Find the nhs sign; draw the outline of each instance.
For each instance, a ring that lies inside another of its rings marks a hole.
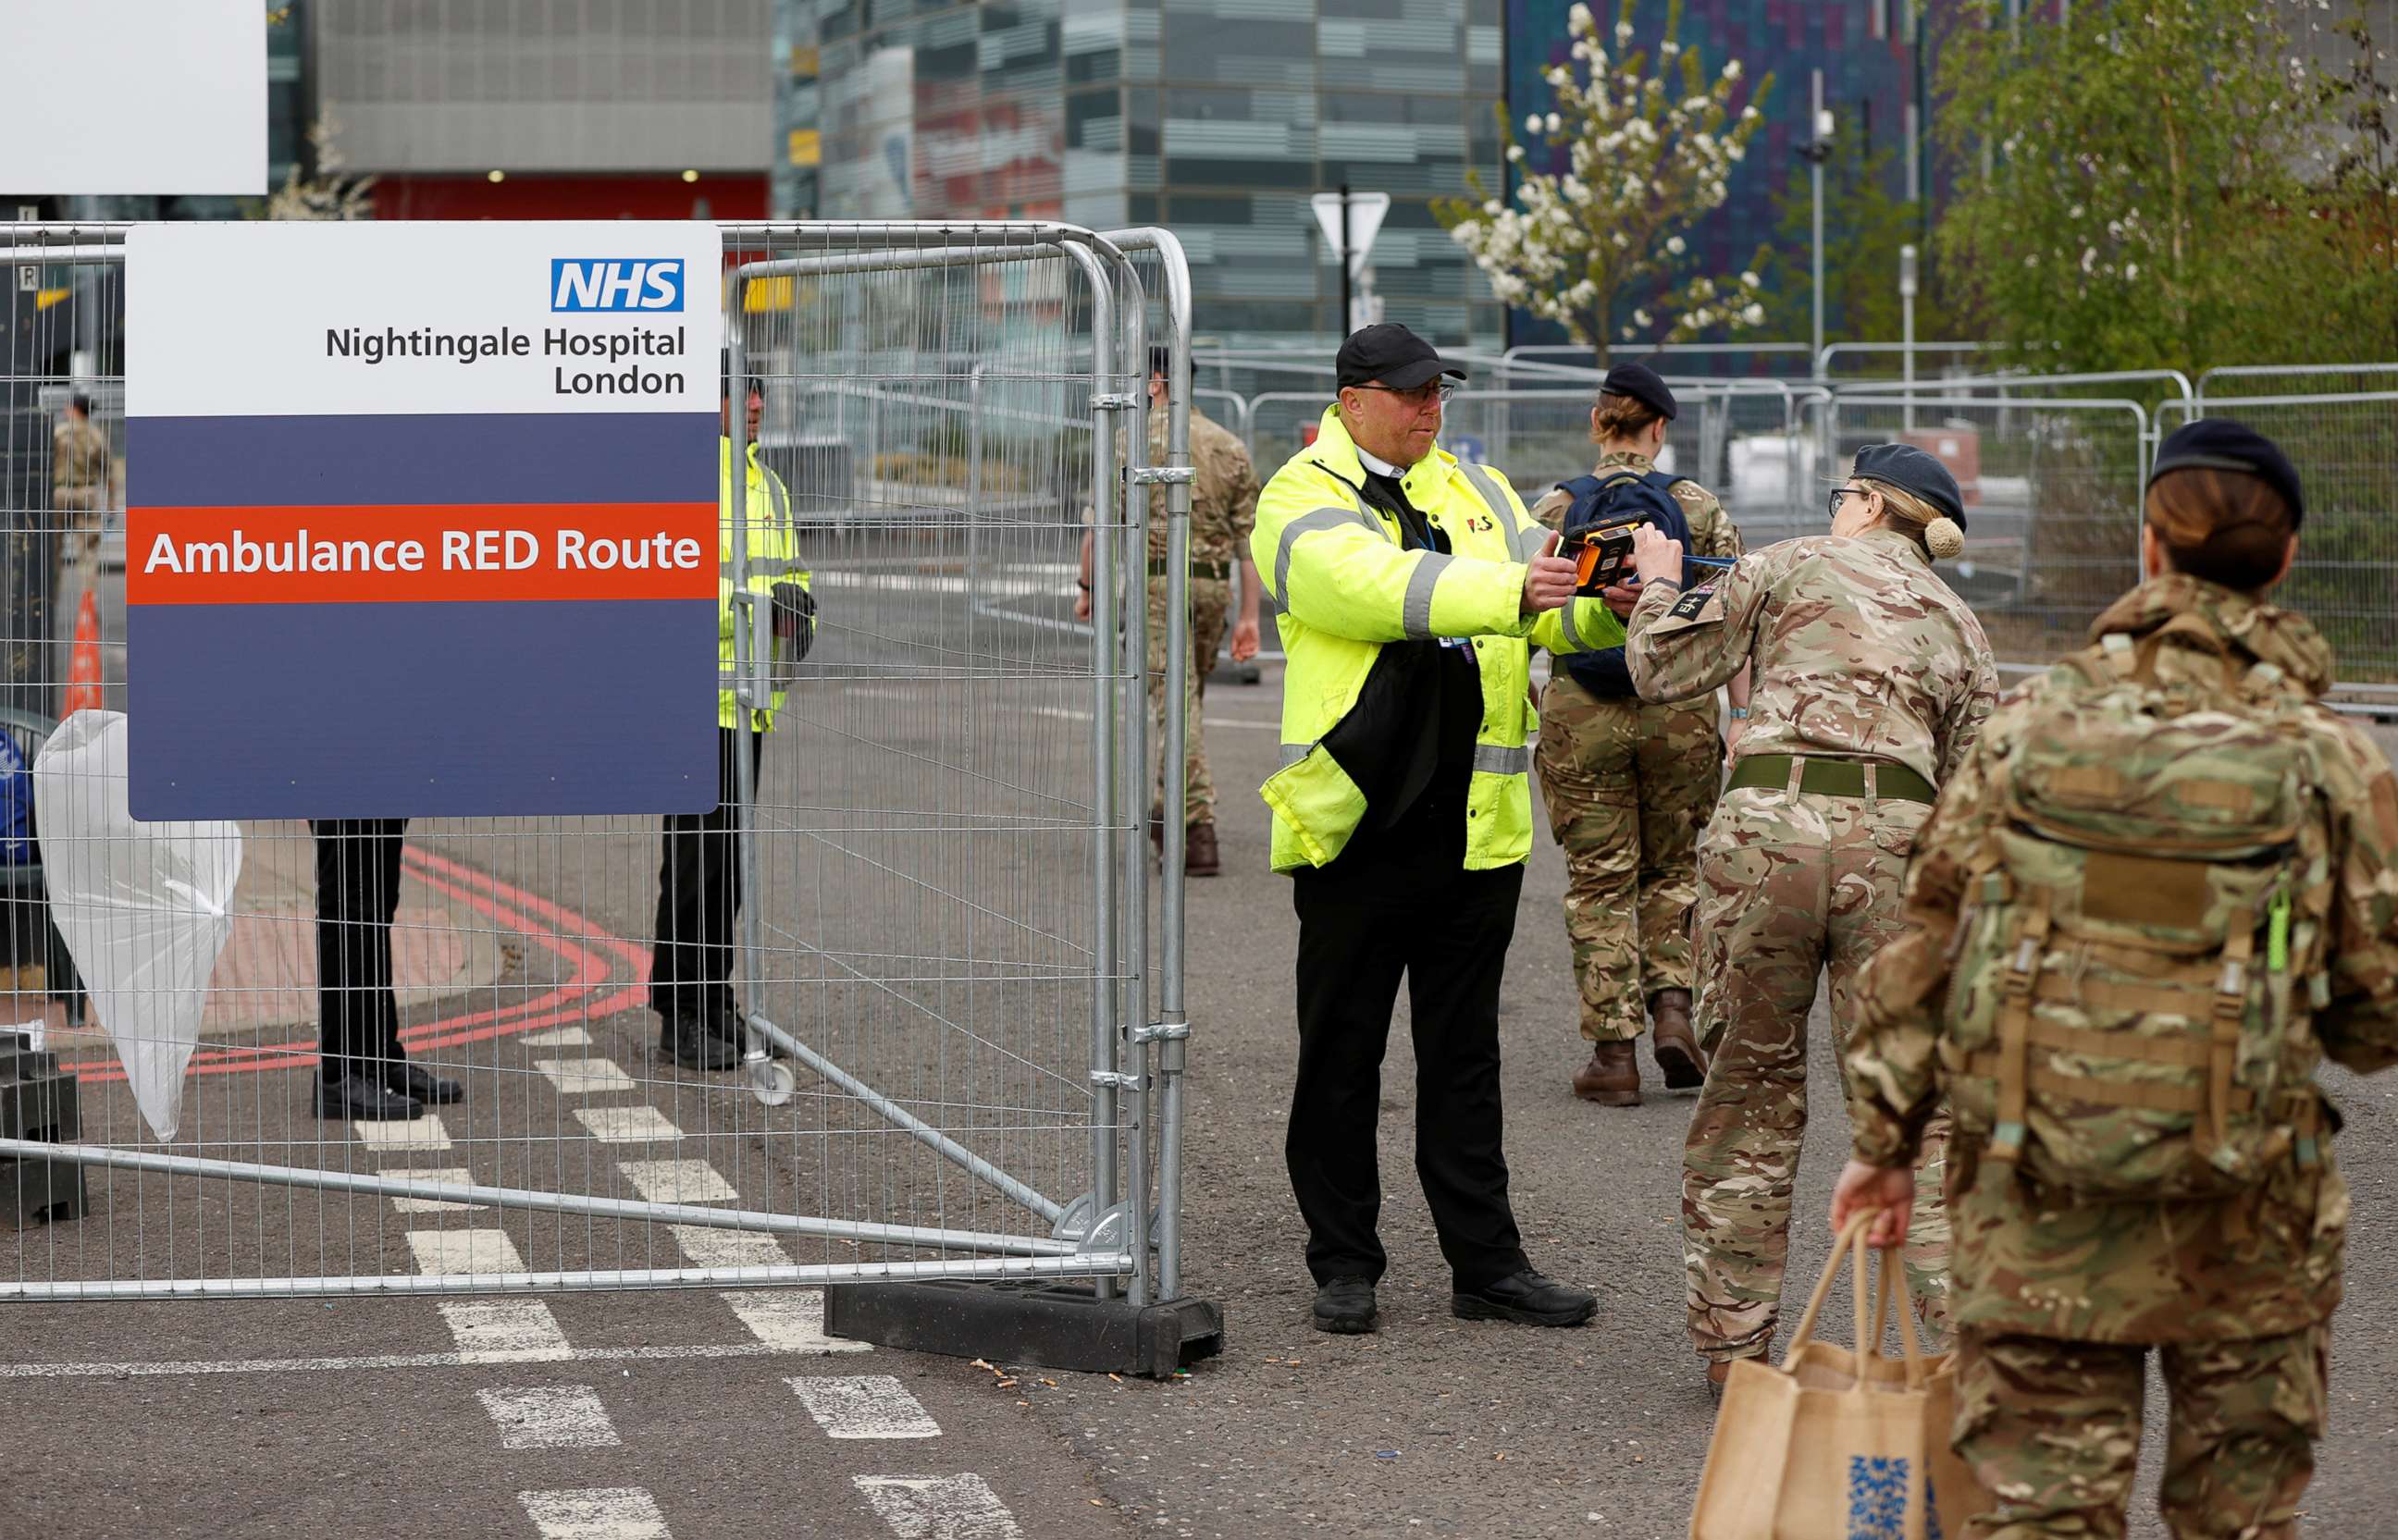
[[[551,264],[550,308],[553,312],[657,312],[683,310],[684,261],[678,259],[553,259]]]

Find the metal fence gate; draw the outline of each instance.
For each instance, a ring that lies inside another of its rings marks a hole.
[[[1165,625],[1172,662],[1187,643],[1180,599],[1145,616],[1140,555],[1150,487],[1187,540],[1188,280],[1170,234],[1017,223],[726,225],[723,294],[732,374],[761,387],[756,444],[814,580],[818,641],[796,666],[775,664],[762,607],[742,606],[728,686],[748,709],[782,703],[756,761],[735,751],[723,850],[743,893],[730,979],[745,1029],[739,1071],[702,1076],[659,1056],[646,987],[665,893],[659,820],[640,816],[417,821],[407,828],[391,941],[399,1038],[412,1062],[465,1082],[465,1097],[414,1122],[353,1123],[315,1117],[318,848],[305,824],[249,824],[174,1137],[155,1138],[128,1094],[105,1011],[83,1013],[83,982],[18,933],[43,931],[40,866],[6,877],[15,945],[0,983],[0,1030],[21,1022],[74,1081],[72,1118],[39,1119],[62,1100],[39,1053],[0,1054],[1,1172],[56,1183],[0,1239],[0,1298],[506,1292],[938,1278],[1085,1277],[1138,1304],[1179,1291],[1182,1019],[1179,827],[1151,913],[1144,627]],[[72,385],[118,400],[120,289],[122,231],[0,225],[11,266],[38,270],[47,336],[101,345],[20,346],[6,369],[10,428],[0,435],[8,592],[43,586],[28,565],[79,547],[67,581],[93,590],[105,705],[123,710],[121,496],[90,542],[52,494],[47,420]],[[53,607],[8,610],[12,737],[31,760],[50,730],[69,675],[95,659]],[[1170,347],[1179,388],[1166,465],[1142,465],[1141,358],[1151,340]],[[725,500],[727,580],[748,576],[747,499]],[[1084,530],[1094,540],[1096,624],[1070,620]],[[726,428],[736,465],[750,434],[736,404]],[[141,476],[139,435],[123,451],[124,476]]]

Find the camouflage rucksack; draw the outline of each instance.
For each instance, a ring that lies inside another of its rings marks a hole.
[[[2328,861],[2306,693],[2271,663],[2248,664],[2202,616],[2182,615],[2137,642],[2120,633],[2058,664],[2002,761],[1992,790],[2002,815],[1970,873],[1940,1053],[1959,1127],[2034,1185],[2121,1200],[2218,1197],[2257,1183],[2292,1149],[2311,1164],[2319,1113],[2308,1053],[2292,1030],[2294,990],[2324,1002]],[[2155,656],[2162,646],[2189,647],[2220,662],[2216,678],[2159,681]]]

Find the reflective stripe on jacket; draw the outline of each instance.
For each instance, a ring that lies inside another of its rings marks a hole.
[[[746,587],[764,606],[775,583],[791,582],[812,588],[812,576],[801,559],[788,490],[781,479],[761,462],[758,444],[748,445],[746,514],[748,559]],[[729,435],[720,439],[720,532],[719,637],[720,728],[738,726],[740,710],[734,691],[735,663],[734,632],[741,617],[734,603],[734,510],[731,499],[733,445]],[[772,730],[775,715],[785,704],[785,693],[775,690],[768,705],[753,711],[755,730]]]
[[[1468,803],[1464,865],[1471,870],[1504,867],[1529,856],[1531,841],[1527,691],[1532,646],[1565,653],[1623,645],[1623,628],[1596,598],[1581,598],[1532,619],[1520,614],[1527,565],[1548,539],[1503,476],[1436,449],[1401,478],[1407,501],[1448,537],[1450,553],[1403,548],[1396,520],[1367,505],[1358,453],[1335,408],[1326,410],[1315,443],[1286,461],[1261,494],[1251,548],[1287,652],[1282,730],[1284,768],[1260,789],[1274,816],[1271,858],[1277,872],[1327,864],[1339,855],[1367,811],[1365,793],[1318,742],[1353,709],[1385,642],[1435,636],[1473,638],[1484,700]]]

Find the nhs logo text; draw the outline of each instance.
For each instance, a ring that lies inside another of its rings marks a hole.
[[[553,259],[551,265],[551,311],[556,312],[657,312],[683,310],[684,262],[680,259]]]

